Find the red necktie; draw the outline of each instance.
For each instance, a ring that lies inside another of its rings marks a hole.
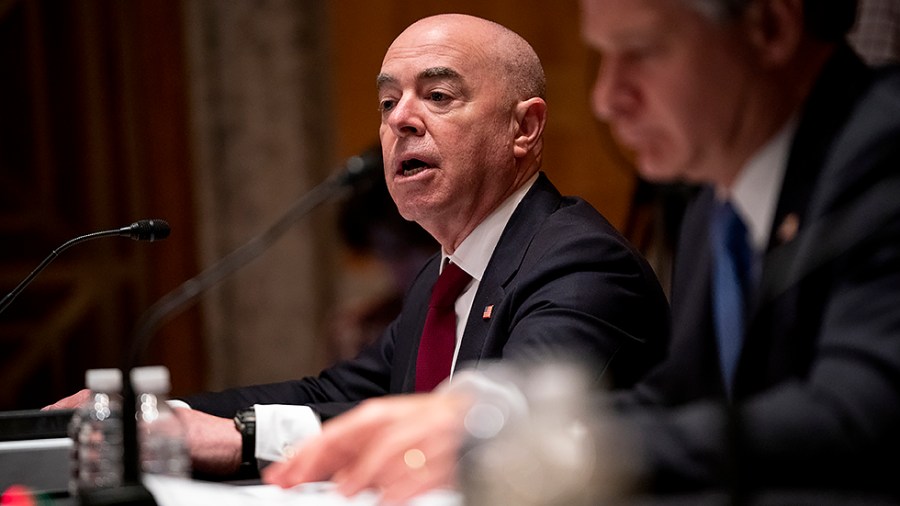
[[[457,299],[472,278],[454,263],[447,263],[434,285],[423,331],[420,341],[416,367],[416,392],[428,392],[450,375],[451,365],[456,343],[456,316],[454,306]]]

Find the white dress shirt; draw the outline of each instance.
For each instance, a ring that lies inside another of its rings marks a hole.
[[[465,327],[477,290],[491,257],[512,214],[537,179],[536,173],[530,179],[503,202],[466,237],[453,254],[442,253],[442,260],[448,258],[473,278],[454,305],[457,317],[456,343],[451,370],[452,377]],[[295,405],[258,405],[254,405],[256,417],[256,456],[261,466],[273,461],[288,459],[302,441],[321,432],[321,424],[315,412],[309,406]],[[470,378],[466,383],[479,384],[476,380]],[[187,407],[182,401],[178,406]]]
[[[451,367],[451,379],[455,368],[458,354],[466,323],[470,314],[476,293],[492,255],[509,220],[516,208],[537,179],[537,173],[509,197],[470,233],[449,257],[450,261],[458,266],[474,279],[457,300],[455,304],[455,311],[457,316],[456,339],[456,346]],[[442,252],[442,260],[448,258],[447,254]]]
[[[730,200],[739,215],[748,229],[749,243],[756,256],[765,252],[768,244],[775,214],[788,160],[790,149],[797,126],[796,119],[792,119],[749,160],[739,173],[728,195],[717,197]]]

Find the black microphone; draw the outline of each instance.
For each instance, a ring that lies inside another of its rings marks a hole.
[[[169,224],[163,220],[147,219],[133,223],[129,226],[120,228],[116,235],[129,237],[135,240],[151,242],[164,239],[168,237],[171,231]]]
[[[304,194],[292,204],[284,214],[265,230],[221,258],[159,299],[144,312],[138,320],[132,337],[130,358],[123,369],[124,405],[123,411],[124,441],[124,481],[128,484],[140,483],[140,466],[137,442],[137,428],[134,414],[136,395],[130,382],[130,370],[138,364],[157,329],[167,321],[193,304],[201,294],[237,271],[262,254],[290,229],[293,224],[323,203],[344,193],[375,170],[380,170],[383,166],[380,152],[369,151],[350,158],[328,178]]]
[[[129,237],[135,240],[151,242],[164,239],[169,236],[171,230],[169,224],[163,220],[153,219],[144,219],[125,227],[96,232],[77,237],[66,242],[49,254],[18,286],[5,296],[0,304],[0,314],[4,311],[21,292],[62,252],[72,246],[93,239],[114,236]]]

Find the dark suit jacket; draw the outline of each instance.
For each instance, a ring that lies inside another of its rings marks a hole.
[[[495,359],[541,362],[554,357],[583,360],[608,384],[615,387],[631,385],[663,357],[668,333],[668,303],[650,267],[598,212],[582,199],[562,197],[543,173],[512,215],[489,262],[475,297],[460,347],[457,370]],[[236,410],[255,404],[308,404],[324,418],[339,414],[365,398],[413,391],[418,346],[432,286],[438,275],[439,254],[424,267],[406,295],[401,314],[375,343],[363,350],[356,358],[326,368],[318,377],[198,395],[185,400],[194,408],[220,416],[232,416]],[[484,307],[494,305],[490,319],[483,318]]]
[[[831,487],[873,490],[896,487],[896,457],[900,448],[900,179],[900,71],[870,71],[845,47],[828,62],[802,112],[774,220],[771,246],[764,260],[761,284],[755,297],[736,377],[733,404],[725,401],[711,317],[708,227],[712,191],[703,192],[686,213],[673,278],[672,308],[673,324],[670,356],[632,391],[616,399],[634,426],[639,428],[655,487],[662,489],[734,485],[738,487]],[[784,244],[778,227],[789,213],[799,217],[799,233]],[[639,404],[672,408],[651,411]],[[895,462],[883,466],[881,456]]]

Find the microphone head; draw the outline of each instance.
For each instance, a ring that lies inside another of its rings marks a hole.
[[[140,220],[120,230],[121,233],[135,240],[144,241],[155,241],[164,239],[168,237],[171,231],[169,224],[166,221],[157,219]]]
[[[364,179],[373,171],[383,172],[383,161],[380,149],[369,149],[362,153],[351,157],[344,163],[344,171],[342,175],[342,184],[347,185],[353,185]]]

